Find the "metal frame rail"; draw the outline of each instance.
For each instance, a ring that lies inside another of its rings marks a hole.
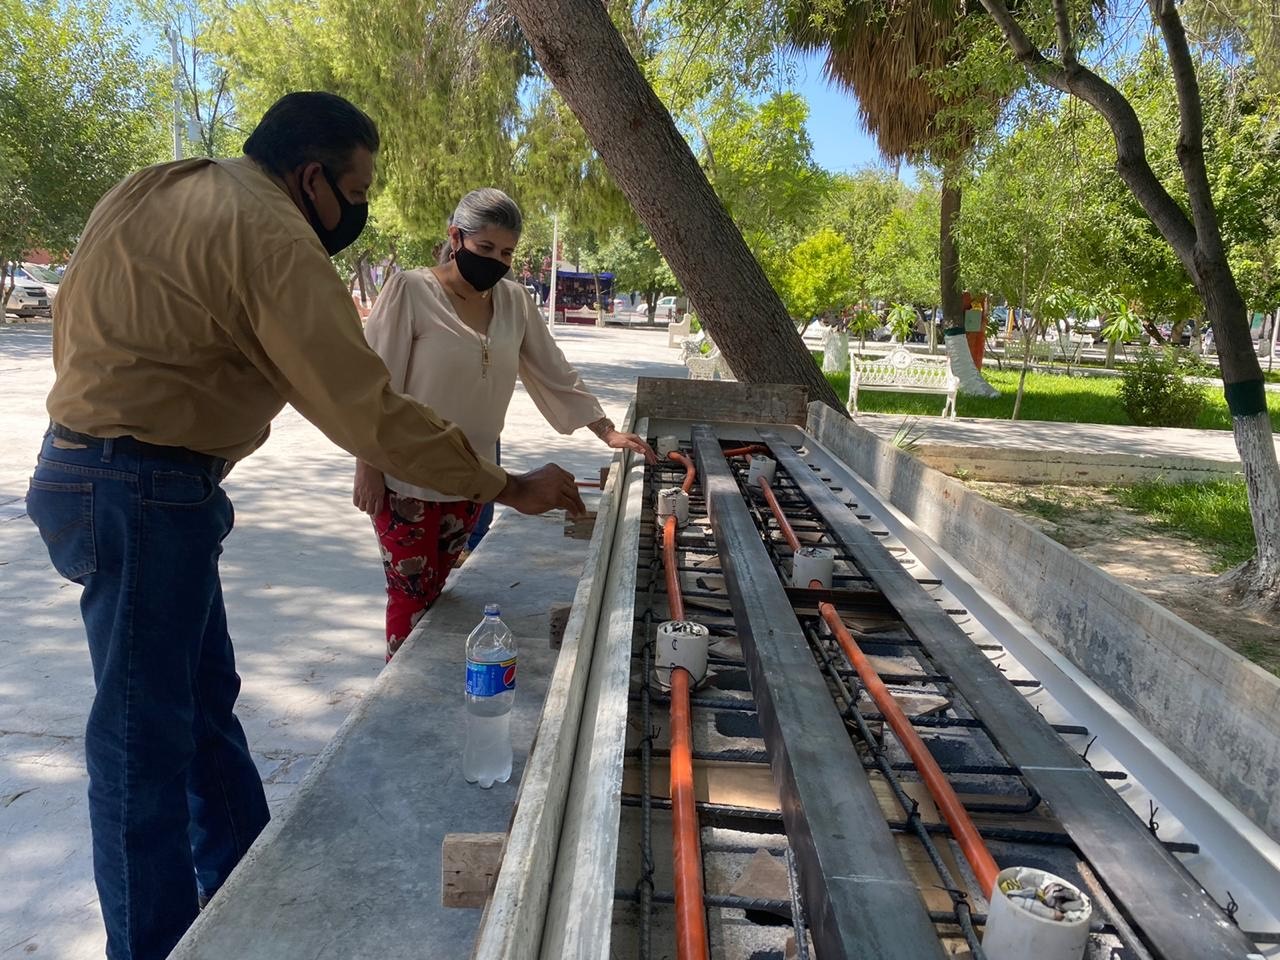
[[[638,960],[653,960],[652,922],[655,904],[670,905],[679,913],[678,891],[657,889],[652,816],[654,810],[674,811],[674,801],[652,797],[653,759],[667,757],[671,771],[671,749],[653,745],[660,732],[654,724],[654,708],[672,703],[670,695],[654,693],[654,668],[657,624],[666,619],[682,619],[684,612],[678,574],[701,568],[680,562],[679,555],[717,555],[717,546],[708,533],[697,533],[691,527],[677,537],[676,563],[670,564],[666,549],[665,524],[660,524],[652,512],[652,497],[645,497],[643,510],[645,534],[640,539],[637,561],[639,570],[646,573],[637,607],[635,646],[631,657],[638,665],[638,690],[631,691],[628,699],[641,705],[640,742],[626,755],[641,758],[641,794],[622,796],[623,807],[640,807],[640,853],[639,876],[635,889],[616,889],[613,899],[637,904]],[[808,936],[803,909],[797,909],[798,893],[784,912],[777,901],[702,891],[701,903],[706,907],[789,915],[799,960],[808,960]],[[671,460],[665,459],[645,470],[645,491],[650,492],[688,480],[688,473]],[[711,803],[695,802],[698,830],[718,825]],[[757,820],[747,832],[777,836],[781,831],[767,820]],[[714,653],[710,659],[718,666],[745,669],[743,660]],[[689,707],[703,711],[709,710],[705,697],[687,697]],[[694,750],[691,758],[699,760],[726,758]],[[702,855],[726,852],[722,847],[701,845]],[[659,589],[665,582],[665,614],[658,601],[664,594]],[[706,516],[700,508],[690,511],[693,516]],[[734,815],[735,826],[741,829],[745,823]],[[680,857],[673,852],[673,871]],[[690,500],[702,504],[695,492]],[[669,573],[677,573],[674,585]]]
[[[940,960],[946,955],[919,891],[907,872],[858,754],[849,739],[829,736],[844,725],[816,663],[714,432],[705,425],[693,428],[694,451],[738,633],[746,659],[790,843],[797,861],[800,888],[815,946],[823,958],[894,956]]]
[[[1239,960],[1255,950],[1252,944],[1112,788],[1054,730],[890,552],[779,434],[763,429],[761,437],[835,540],[861,571],[888,598],[910,633],[972,708],[1007,761],[1044,800],[1111,895],[1124,917],[1164,960]],[[719,445],[709,427],[695,427],[695,438],[719,451]],[[745,514],[735,483],[731,491]],[[703,466],[704,482],[711,482],[707,467]]]

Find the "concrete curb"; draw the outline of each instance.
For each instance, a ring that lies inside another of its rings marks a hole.
[[[827,407],[814,403],[809,407],[809,430],[1014,611],[1029,622],[1062,653],[1273,838],[1280,839],[1280,805],[1272,802],[1280,785],[1280,680],[1131,588],[1120,583],[1019,519]]]
[[[1149,456],[1115,453],[1089,453],[1048,449],[1010,449],[976,445],[933,444],[924,439],[915,454],[926,465],[945,474],[990,482],[1014,483],[1087,484],[1107,483],[1126,484],[1142,481],[1184,482],[1227,479],[1242,476],[1240,463],[1189,456]]]

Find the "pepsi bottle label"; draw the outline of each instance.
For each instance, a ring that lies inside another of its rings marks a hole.
[[[469,696],[484,697],[494,696],[515,689],[517,659],[513,658],[497,663],[467,660],[466,691]]]

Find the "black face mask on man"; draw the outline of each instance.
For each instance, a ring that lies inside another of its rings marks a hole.
[[[488,291],[497,285],[509,271],[509,266],[500,260],[478,254],[465,247],[460,232],[459,237],[459,247],[453,252],[460,274],[473,288],[480,292]]]
[[[332,257],[353,243],[364,229],[368,215],[368,203],[355,204],[349,201],[339,187],[336,179],[327,168],[322,165],[321,169],[339,205],[340,216],[337,224],[332,228],[326,228],[310,196],[303,189],[302,196],[307,209],[308,219],[327,253]]]

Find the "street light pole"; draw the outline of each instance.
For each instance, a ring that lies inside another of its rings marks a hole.
[[[166,25],[165,30],[170,46],[173,75],[173,152],[175,161],[183,159],[183,150],[182,146],[183,128],[181,117],[181,96],[180,67],[178,51],[178,35],[176,29],[171,25]]]

